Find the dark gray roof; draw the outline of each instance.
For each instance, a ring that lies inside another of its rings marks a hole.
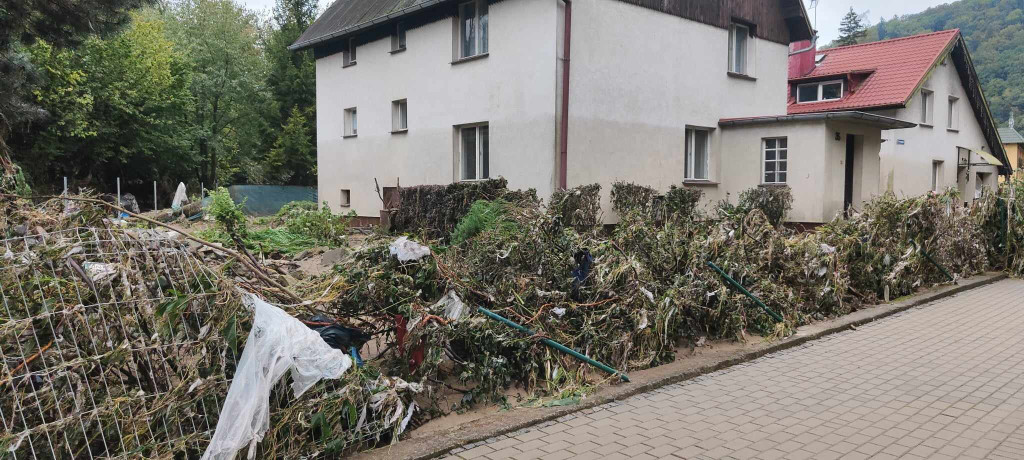
[[[440,3],[443,0],[337,0],[288,48],[292,50],[303,49],[338,36],[403,15],[410,12]]]
[[[750,19],[762,18],[765,24],[759,32],[774,41],[786,44],[794,40],[810,39],[813,33],[806,11],[801,0],[778,0],[777,4],[765,1],[759,2],[742,0],[618,0],[629,3],[720,27],[726,27],[731,20],[733,12]],[[413,13],[443,4],[455,5],[456,0],[336,0],[288,49],[295,51],[313,47],[353,33],[409,15]]]
[[[1024,137],[1018,132],[1015,129],[1006,127],[1007,128],[1002,127],[998,129],[999,136],[1003,144],[1020,143],[1024,143]]]

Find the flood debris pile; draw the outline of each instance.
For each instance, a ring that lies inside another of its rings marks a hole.
[[[531,192],[508,191],[503,179],[462,184],[403,188],[393,223],[400,231],[372,233],[328,273],[298,281],[266,272],[306,301],[300,303],[261,283],[238,262],[164,230],[112,225],[105,209],[58,200],[32,205],[25,200],[3,202],[0,216],[6,229],[0,275],[7,316],[0,319],[0,386],[16,397],[0,398],[1,444],[19,458],[135,456],[195,458],[209,446],[247,338],[257,332],[239,289],[258,294],[313,330],[355,328],[371,339],[362,366],[352,365],[338,378],[322,378],[296,399],[285,378],[269,392],[267,429],[253,453],[261,458],[329,457],[393,441],[433,417],[485,402],[522,403],[504,399],[513,386],[550,405],[579,400],[600,384],[619,379],[546,346],[541,339],[551,339],[625,373],[673,361],[678,350],[713,339],[786,336],[802,324],[849,313],[858,307],[993,268],[1024,273],[1024,185],[1015,182],[969,209],[960,207],[955,192],[905,199],[886,194],[808,233],[782,225],[793,199],[788,188],[762,187],[709,207],[700,207],[701,190],[677,185],[663,194],[643,185],[616,182],[609,194],[618,225],[604,227],[599,184],[560,191],[544,203]],[[346,245],[342,230],[311,207],[287,211],[306,219],[286,218],[282,226],[303,220],[311,237]],[[245,223],[226,208],[207,211],[220,223],[224,245],[247,248]],[[764,302],[764,308],[728,284],[713,264]],[[481,307],[536,332],[530,336],[488,317]],[[346,354],[344,339],[320,336]]]
[[[184,238],[180,233],[162,228],[141,228],[109,220],[111,213],[103,205],[60,199],[38,202],[6,199],[0,202],[3,230],[0,240],[0,355],[0,451],[13,458],[199,458],[209,445],[252,326],[253,313],[241,303],[242,291],[255,292],[274,302],[287,302],[277,291],[266,287],[229,258]],[[364,369],[315,386],[296,403],[285,380],[273,388],[271,399],[262,401],[273,417],[268,441],[259,446],[260,457],[295,458],[314,452],[335,452],[388,441],[405,429],[411,419],[413,396],[423,388]],[[345,431],[326,431],[326,418],[335,419],[345,415]],[[288,314],[299,318],[309,316],[308,305],[287,306]]]

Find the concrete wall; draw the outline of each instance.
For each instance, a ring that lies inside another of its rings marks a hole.
[[[932,125],[884,132],[881,150],[881,192],[890,189],[899,196],[914,196],[928,192],[931,188],[932,162],[938,159],[943,162],[940,188],[957,187],[957,146],[992,152],[982,132],[952,61],[947,58],[945,65],[937,65],[922,87],[932,90],[934,103]],[[878,112],[879,114],[921,124],[921,97],[919,91],[910,100],[905,108]],[[951,131],[946,128],[948,99],[950,95],[959,98],[959,127],[957,131]],[[901,146],[899,140],[904,142]]]
[[[877,195],[879,186],[880,150],[880,138],[888,131],[882,131],[878,128],[856,123],[831,121],[826,124],[827,168],[830,178],[822,203],[824,221],[830,220],[843,210],[845,190],[846,145],[848,135],[855,135],[853,202],[852,206],[858,210],[863,209],[864,202]]]
[[[493,3],[489,10],[489,57],[452,65],[453,20],[443,20],[407,31],[407,51],[391,54],[389,37],[359,46],[357,64],[343,69],[341,53],[317,60],[317,107],[319,196],[336,212],[356,211],[361,216],[377,216],[381,205],[374,188],[374,177],[384,186],[426,184],[445,184],[457,180],[455,125],[488,121],[491,177],[504,176],[514,188],[536,188],[541,196],[549,196],[556,182],[555,167],[556,39],[558,27],[558,3],[553,0],[518,0]],[[392,135],[392,100],[408,99],[408,133]],[[358,111],[358,137],[343,138],[343,111],[354,106]],[[351,207],[339,207],[340,189],[351,189]]]
[[[750,176],[746,166],[738,166],[725,159],[731,154],[760,156],[760,142],[734,145],[744,151],[730,151],[723,146],[722,130],[716,128],[720,118],[786,114],[787,46],[761,39],[752,39],[754,80],[727,76],[729,31],[622,2],[610,0],[575,0],[573,4],[568,171],[568,186],[597,182],[601,184],[606,218],[613,220],[608,202],[611,184],[619,180],[632,181],[664,190],[683,181],[685,128],[689,125],[712,128],[709,172],[711,181],[732,181],[731,176]],[[725,185],[704,187],[710,197],[724,196]],[[758,184],[755,172],[749,186]],[[760,169],[756,160],[750,167]]]

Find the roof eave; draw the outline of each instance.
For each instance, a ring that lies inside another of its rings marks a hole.
[[[287,47],[291,51],[301,51],[346,35],[354,33],[382,23],[390,21],[413,12],[435,6],[450,0],[428,0],[423,2],[353,26],[319,37],[301,42],[297,42]]]
[[[810,121],[851,121],[878,127],[884,130],[893,129],[900,129],[916,127],[915,123],[875,114],[857,111],[839,111],[837,112],[816,112],[786,115],[746,118],[721,119],[718,123],[720,127],[732,127],[776,123]]]

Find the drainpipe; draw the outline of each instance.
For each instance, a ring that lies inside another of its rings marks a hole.
[[[559,158],[559,186],[562,190],[567,188],[567,154],[568,132],[569,108],[569,86],[570,54],[571,32],[571,0],[563,0],[565,7],[564,15],[563,58],[562,92],[561,109],[560,143]]]

